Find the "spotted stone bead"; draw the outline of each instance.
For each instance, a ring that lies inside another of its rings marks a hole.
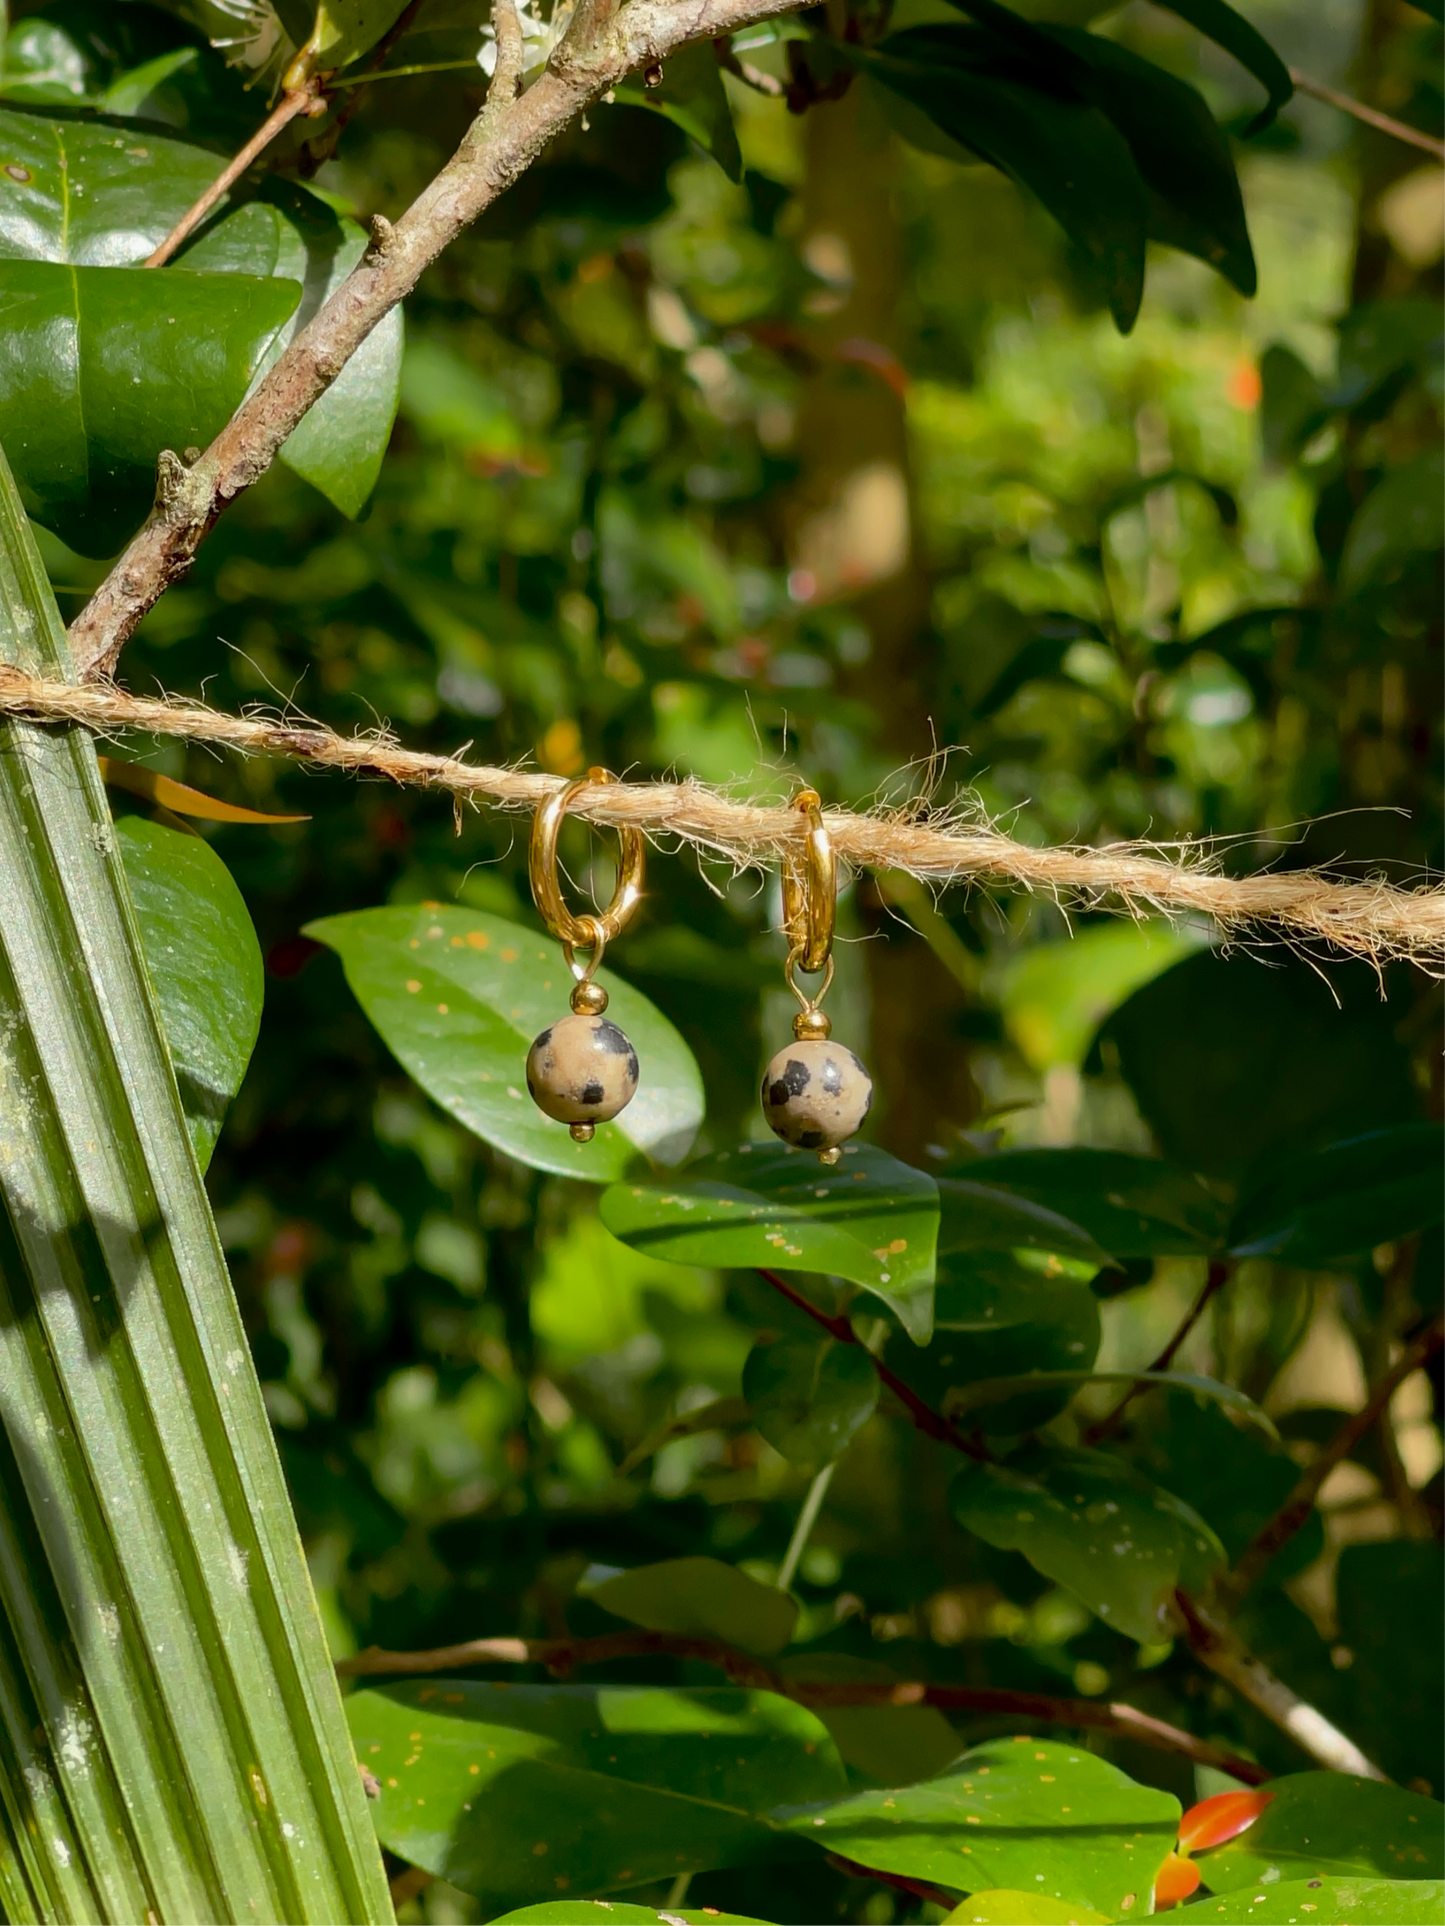
[[[830,1040],[811,1039],[791,1042],[772,1059],[763,1076],[761,1096],[764,1115],[771,1129],[787,1143],[808,1150],[830,1150],[854,1135],[864,1122],[873,1101],[873,1083],[863,1064],[851,1050]]]
[[[604,1122],[617,1116],[633,1098],[639,1085],[638,1055],[621,1029],[603,1016],[570,1013],[539,1034],[529,1050],[526,1067],[527,1088],[537,1106],[550,1117],[568,1124]]]

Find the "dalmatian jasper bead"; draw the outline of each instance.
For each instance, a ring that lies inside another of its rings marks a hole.
[[[635,1096],[639,1080],[639,1065],[635,1050],[621,1029],[601,1015],[569,1014],[545,1029],[533,1042],[526,1063],[526,1085],[535,1103],[548,1117],[572,1125],[589,1125],[615,1118]]]
[[[873,1099],[873,1082],[861,1061],[851,1050],[830,1040],[808,1039],[791,1042],[772,1059],[763,1076],[761,1092],[762,1105],[767,1124],[783,1141],[803,1149],[829,1151],[857,1133],[868,1113]]]

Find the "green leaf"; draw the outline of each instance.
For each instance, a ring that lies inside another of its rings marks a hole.
[[[1251,1897],[1248,1914],[1249,1926],[1312,1926],[1312,1921],[1348,1921],[1350,1926],[1436,1926],[1445,1911],[1445,1885],[1437,1881],[1360,1880],[1327,1876],[1321,1879],[1285,1881]],[[1183,1907],[1178,1916],[1181,1921],[1222,1922],[1234,1926],[1241,1918],[1236,1900],[1211,1896]]]
[[[1369,972],[1334,969],[1326,982],[1317,965],[1293,959],[1264,966],[1248,955],[1222,956],[1212,950],[1186,959],[1137,992],[1106,1021],[1099,1038],[1117,1048],[1120,1067],[1165,1154],[1205,1174],[1237,1177],[1253,1164],[1418,1116],[1419,1107],[1408,1057],[1396,1035],[1397,1019]]]
[[[966,1465],[952,1483],[950,1502],[957,1523],[998,1548],[1020,1551],[1039,1572],[1070,1590],[1113,1629],[1146,1645],[1172,1636],[1175,1591],[1202,1592],[1226,1559],[1213,1530],[1186,1504],[1104,1453],[1037,1442],[1003,1464]]]
[[[844,1763],[876,1784],[885,1787],[909,1785],[934,1776],[953,1764],[962,1749],[960,1737],[940,1710],[927,1705],[822,1705],[812,1708],[831,1733]],[[784,1659],[779,1668],[789,1680],[816,1683],[862,1682],[880,1684],[898,1683],[898,1675],[884,1664],[844,1653],[808,1651]]]
[[[1200,1254],[1215,1248],[1223,1237],[1221,1206],[1195,1175],[1161,1160],[1104,1150],[1069,1148],[1013,1151],[975,1161],[965,1166],[971,1182],[1031,1201],[1079,1225],[1101,1247],[1117,1259]]]
[[[1350,525],[1339,564],[1339,586],[1343,594],[1353,595],[1418,553],[1430,553],[1440,548],[1445,517],[1445,454],[1433,449],[1388,471],[1362,502]]]
[[[788,1644],[797,1616],[797,1603],[789,1594],[760,1583],[741,1570],[708,1557],[686,1557],[612,1574],[584,1587],[586,1597],[615,1615],[650,1630],[721,1640],[755,1653],[775,1653]]]
[[[405,0],[272,0],[273,6],[295,47],[315,46],[316,66],[327,69],[341,68],[368,52],[397,20],[404,9]]]
[[[940,1199],[939,1256],[977,1250],[998,1252],[1022,1249],[1050,1252],[1087,1260],[1100,1267],[1110,1262],[1108,1254],[1088,1231],[1053,1209],[1026,1197],[1001,1190],[986,1182],[942,1176],[936,1179]]]
[[[1437,1880],[1445,1873],[1445,1810],[1437,1802],[1389,1785],[1334,1772],[1312,1771],[1271,1780],[1271,1803],[1247,1831],[1217,1848],[1195,1855],[1205,1882],[1217,1894],[1332,1874],[1353,1874],[1389,1880]]]
[[[807,1709],[772,1694],[732,1689],[504,1685],[440,1680],[358,1693],[347,1704],[358,1756],[382,1785],[373,1809],[378,1835],[390,1851],[495,1905],[526,1902],[545,1890],[583,1897],[722,1866],[761,1863],[796,1852],[796,1843],[764,1816],[783,1801],[828,1800],[845,1791],[843,1770],[827,1731]]]
[[[1142,294],[1149,197],[1125,139],[1099,109],[1082,99],[1040,86],[1034,64],[975,29],[944,26],[916,28],[890,35],[858,58],[875,79],[926,115],[945,135],[988,161],[1033,193],[1091,260],[1121,331],[1132,327]]]
[[[895,1339],[887,1358],[930,1403],[951,1412],[973,1382],[1062,1369],[1087,1371],[1097,1355],[1101,1329],[1098,1303],[1080,1270],[1030,1252],[951,1257],[943,1264],[935,1295],[935,1337],[926,1351],[907,1358]],[[1073,1388],[1033,1390],[981,1409],[972,1422],[1000,1437],[1018,1435],[1048,1422],[1069,1404]]]
[[[1353,1657],[1342,1677],[1352,1703],[1345,1725],[1372,1759],[1403,1784],[1417,1778],[1438,1781],[1439,1735],[1445,1723],[1445,1629],[1438,1544],[1400,1539],[1385,1542],[1348,1544],[1342,1550],[1335,1583],[1339,1641]],[[1409,1662],[1401,1663],[1401,1627],[1409,1627]]]
[[[382,1038],[419,1085],[468,1129],[532,1167],[599,1183],[609,1182],[631,1166],[639,1150],[665,1164],[683,1157],[702,1118],[703,1094],[697,1065],[679,1033],[646,998],[604,969],[596,977],[612,998],[609,1015],[631,1039],[641,1062],[638,1094],[615,1122],[600,1124],[592,1142],[580,1144],[532,1103],[525,1088],[525,1056],[536,1034],[566,1012],[571,978],[557,943],[496,916],[446,906],[385,907],[328,918],[308,925],[304,933],[339,953],[351,988]]]
[[[26,509],[81,554],[108,555],[124,542],[154,495],[156,462],[161,450],[206,445],[226,423],[302,293],[297,282],[233,275],[201,275],[0,259],[0,439],[10,451]]]
[[[1240,188],[1228,142],[1197,90],[1115,41],[1077,29],[1054,27],[1045,29],[1050,38],[1074,51],[1087,68],[1087,93],[1127,141],[1136,166],[1154,199],[1148,223],[1150,236],[1206,261],[1246,296],[1256,292],[1257,275]]]
[[[812,1155],[782,1146],[756,1144],[712,1157],[669,1185],[615,1184],[601,1199],[602,1222],[621,1240],[655,1256],[720,1268],[754,1267],[822,1272],[860,1284],[892,1308],[916,1343],[925,1343],[932,1327],[932,1290],[938,1222],[938,1190],[933,1178],[868,1145],[848,1145],[837,1168],[821,1167]]]
[[[1440,1180],[1445,1128],[1423,1122],[1376,1131],[1288,1161],[1248,1194],[1230,1225],[1230,1249],[1240,1255],[1265,1255],[1306,1267],[1389,1243],[1440,1221],[1445,1209]]]
[[[669,1908],[665,1911],[618,1901],[550,1901],[516,1910],[494,1918],[491,1926],[659,1926],[673,1926],[673,1922],[682,1922],[684,1926],[768,1926],[752,1917],[711,1909],[701,1912]]]
[[[617,104],[657,111],[683,130],[697,145],[714,158],[730,180],[740,182],[744,167],[720,68],[709,41],[699,41],[678,48],[665,60],[661,84],[650,89],[629,81],[612,90]]]
[[[953,1412],[964,1414],[1013,1398],[1022,1388],[1062,1386],[1077,1387],[1089,1383],[1150,1384],[1190,1392],[1231,1410],[1272,1440],[1278,1437],[1276,1426],[1264,1411],[1243,1392],[1207,1376],[1171,1371],[1039,1371],[1013,1377],[977,1380],[960,1387],[950,1401]]]
[[[945,1917],[943,1926],[961,1926],[966,1921],[975,1926],[980,1922],[985,1926],[1109,1926],[1109,1917],[1073,1903],[1041,1897],[1036,1893],[1019,1890],[996,1889],[973,1893]]]
[[[747,1402],[741,1397],[723,1397],[668,1419],[645,1436],[627,1455],[618,1468],[618,1477],[624,1477],[675,1439],[691,1436],[710,1430],[749,1424],[750,1412]]]
[[[85,731],[9,720],[0,726],[0,1197],[0,1519],[0,1850],[6,1915],[16,1919],[384,1921],[391,1909],[276,1451],[172,1072],[93,746]],[[0,659],[60,679],[73,674],[45,572],[8,470],[0,460]]]
[[[1230,54],[1265,88],[1267,104],[1246,131],[1250,136],[1261,131],[1275,119],[1279,110],[1292,98],[1294,87],[1288,68],[1266,39],[1225,0],[1155,0],[1155,4],[1183,19]]]
[[[1174,1844],[1180,1805],[1171,1795],[1135,1784],[1115,1767],[1079,1748],[1045,1739],[998,1739],[970,1750],[946,1775],[915,1786],[857,1794],[826,1809],[796,1814],[791,1823],[823,1848],[873,1868],[959,1888],[1030,1887],[1041,1897],[1079,1901],[1111,1916],[1147,1913],[1154,1877]]]
[[[130,815],[115,824],[147,964],[193,1144],[202,1169],[209,1161],[228,1105],[239,1088],[259,1031],[264,991],[262,954],[243,898],[222,861],[203,839]]]
[[[750,1354],[743,1372],[743,1389],[756,1430],[790,1463],[811,1476],[838,1458],[876,1409],[880,1384],[869,1356],[860,1345],[843,1344],[820,1333],[816,1338],[800,1334],[758,1344]]]

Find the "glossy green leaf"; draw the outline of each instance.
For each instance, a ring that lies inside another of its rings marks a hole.
[[[661,82],[651,89],[632,79],[614,89],[616,103],[661,113],[684,131],[703,151],[711,155],[731,181],[742,180],[743,163],[721,72],[710,43],[701,40],[677,49],[665,60]]]
[[[878,1786],[895,1787],[931,1778],[949,1768],[963,1750],[963,1741],[941,1711],[929,1705],[821,1705],[812,1708],[833,1736],[843,1762]],[[785,1658],[778,1668],[790,1680],[829,1684],[849,1682],[884,1684],[897,1682],[899,1674],[877,1661],[838,1652],[805,1651]]]
[[[316,65],[330,69],[341,68],[369,51],[398,19],[404,8],[405,0],[272,0],[273,6],[295,47],[314,46]]]
[[[1242,952],[1226,957],[1210,950],[1188,958],[1149,983],[1112,1014],[1099,1034],[1117,1050],[1120,1067],[1166,1156],[1203,1173],[1237,1178],[1253,1164],[1417,1117],[1419,1106],[1408,1058],[1396,1035],[1395,1007],[1382,1001],[1371,973],[1337,968],[1325,974],[1310,961],[1271,959],[1269,968]]]
[[[1268,1790],[1275,1796],[1253,1827],[1217,1848],[1196,1855],[1205,1881],[1217,1894],[1330,1874],[1353,1874],[1392,1880],[1439,1880],[1445,1873],[1445,1809],[1437,1802],[1386,1784],[1322,1770],[1272,1779]]]
[[[767,1143],[727,1151],[695,1166],[670,1185],[615,1184],[601,1199],[601,1219],[616,1237],[652,1255],[719,1268],[755,1267],[827,1273],[862,1285],[892,1308],[916,1343],[925,1343],[932,1327],[932,1290],[938,1222],[938,1190],[933,1178],[868,1145],[848,1145],[838,1167],[821,1167],[813,1155]]]
[[[1229,1243],[1236,1254],[1270,1256],[1302,1266],[1316,1265],[1402,1238],[1440,1220],[1445,1211],[1441,1180],[1445,1133],[1439,1125],[1421,1123],[1371,1132],[1291,1160],[1249,1191],[1230,1224]]]
[[[1082,99],[1037,85],[1034,67],[1015,51],[1002,50],[988,34],[966,27],[922,27],[887,36],[865,55],[867,72],[929,118],[942,132],[1003,171],[1033,193],[1090,258],[1120,329],[1132,327],[1142,294],[1149,197],[1125,139],[1099,109]]]
[[[121,546],[154,494],[156,462],[161,450],[206,445],[226,422],[301,296],[300,283],[249,276],[186,274],[0,259],[0,438],[11,452],[26,509],[81,554],[106,555]]]
[[[684,1926],[767,1926],[766,1922],[745,1916],[710,1908],[705,1912],[669,1908],[664,1911],[620,1901],[551,1901],[509,1912],[494,1918],[491,1926],[660,1926],[675,1926],[678,1921]]]
[[[994,1546],[1021,1552],[1038,1571],[1071,1591],[1109,1626],[1144,1645],[1171,1636],[1175,1591],[1201,1592],[1226,1560],[1213,1530],[1188,1505],[1105,1453],[1037,1442],[1005,1463],[970,1464],[955,1477],[949,1498],[956,1522]]]
[[[641,1062],[638,1094],[615,1122],[599,1124],[594,1140],[580,1144],[532,1103],[525,1086],[525,1056],[536,1034],[566,1012],[571,979],[559,947],[553,940],[495,916],[449,907],[422,905],[373,909],[325,919],[307,926],[305,934],[338,952],[352,990],[388,1046],[425,1091],[476,1134],[532,1167],[600,1183],[619,1177],[641,1153],[666,1164],[683,1157],[702,1118],[703,1094],[697,1065],[679,1033],[646,998],[604,969],[597,974],[612,999],[608,1015],[629,1035]]]
[[[83,730],[9,720],[0,729],[0,1254],[0,1850],[5,1913],[15,1919],[381,1921],[392,1914],[276,1452],[173,1075],[93,745]],[[60,679],[72,673],[54,601],[9,471],[0,460],[0,658]]]
[[[995,1889],[973,1893],[945,1917],[943,1926],[1019,1926],[1109,1926],[1110,1917],[1073,1903],[1044,1897],[1022,1890]]]
[[[686,1557],[608,1575],[582,1588],[592,1601],[615,1615],[650,1630],[717,1639],[759,1654],[781,1651],[790,1640],[799,1608],[790,1594],[760,1583],[741,1570],[709,1557]]]
[[[357,1693],[347,1704],[359,1758],[382,1786],[372,1811],[382,1843],[403,1858],[496,1905],[524,1903],[541,1895],[608,1893],[714,1867],[759,1863],[797,1853],[797,1843],[764,1816],[784,1801],[830,1800],[845,1791],[844,1772],[827,1731],[807,1709],[772,1694],[725,1688],[707,1690],[626,1686],[525,1686],[438,1680]]]
[[[1262,1409],[1243,1392],[1207,1376],[1171,1371],[1042,1371],[1014,1377],[973,1381],[957,1389],[950,1403],[955,1412],[966,1413],[1014,1398],[1022,1388],[1059,1386],[1077,1388],[1089,1383],[1109,1383],[1160,1386],[1188,1392],[1209,1399],[1234,1413],[1272,1439],[1279,1437],[1274,1423]]]
[[[1113,1766],[1076,1746],[1035,1738],[997,1739],[971,1750],[944,1776],[905,1788],[861,1793],[822,1810],[797,1814],[791,1823],[826,1849],[864,1865],[957,1888],[1030,1887],[1042,1897],[1080,1901],[1112,1917],[1147,1914],[1154,1875],[1173,1846],[1180,1811],[1173,1796],[1136,1784]]]
[[[935,1333],[929,1348],[911,1358],[896,1339],[889,1347],[888,1360],[932,1405],[952,1413],[974,1381],[1019,1377],[1026,1373],[1088,1370],[1097,1355],[1101,1330],[1098,1303],[1087,1282],[1089,1267],[1032,1252],[957,1255],[942,1262],[935,1298]],[[1073,1387],[1026,1390],[1003,1401],[984,1404],[972,1413],[970,1424],[999,1436],[1018,1435],[1048,1422],[1070,1403]]]
[[[1445,518],[1445,455],[1435,449],[1388,471],[1360,505],[1350,526],[1339,564],[1339,582],[1342,592],[1353,595],[1418,554],[1439,550]]]
[[[1328,1876],[1314,1880],[1289,1879],[1251,1895],[1247,1915],[1242,1915],[1238,1898],[1209,1896],[1185,1906],[1178,1914],[1180,1921],[1218,1922],[1233,1926],[1246,1917],[1250,1926],[1328,1926],[1328,1922],[1347,1922],[1349,1926],[1436,1926],[1445,1912],[1445,1885],[1438,1881],[1374,1880]]]
[[[1223,1234],[1223,1216],[1219,1204],[1198,1178],[1183,1168],[1129,1153],[1081,1148],[1012,1151],[974,1161],[965,1167],[970,1182],[1029,1200],[1077,1224],[1105,1250],[1118,1259],[1197,1254],[1215,1248]]]
[[[838,1458],[876,1409],[880,1384],[870,1358],[862,1346],[843,1344],[820,1333],[815,1337],[791,1334],[754,1346],[743,1371],[743,1388],[756,1429],[790,1464],[811,1475]]]
[[[1246,131],[1253,135],[1269,125],[1292,96],[1294,88],[1288,67],[1260,32],[1224,0],[1154,0],[1156,4],[1182,18],[1222,48],[1256,78],[1266,91],[1267,103]]]
[[[987,1181],[979,1182],[955,1176],[936,1178],[940,1199],[939,1255],[979,1250],[986,1251],[1038,1250],[1084,1259],[1101,1266],[1109,1263],[1109,1256],[1087,1229],[1035,1200],[997,1188]]]
[[[240,1086],[259,1030],[264,992],[263,960],[245,902],[223,862],[203,840],[138,816],[127,816],[115,826],[149,972],[196,1156],[203,1169],[208,1162],[228,1106]]]

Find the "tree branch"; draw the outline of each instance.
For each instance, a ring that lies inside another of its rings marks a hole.
[[[632,1630],[589,1638],[537,1640],[513,1637],[483,1638],[428,1651],[404,1653],[372,1647],[336,1664],[342,1678],[448,1672],[475,1665],[541,1665],[559,1677],[581,1667],[640,1657],[667,1657],[709,1664],[741,1687],[770,1691],[811,1707],[928,1705],[941,1710],[1010,1717],[1107,1732],[1211,1766],[1253,1785],[1263,1783],[1271,1776],[1258,1765],[1125,1704],[987,1687],[931,1684],[919,1681],[887,1682],[805,1681],[775,1672],[753,1656],[714,1640],[643,1630]]]
[[[202,539],[228,503],[259,479],[304,416],[386,314],[410,293],[424,269],[528,168],[572,119],[638,66],[653,65],[678,46],[793,10],[798,0],[633,0],[614,17],[596,23],[588,11],[588,38],[570,32],[555,51],[547,71],[521,96],[515,98],[502,53],[509,9],[498,8],[498,68],[485,105],[454,156],[397,222],[380,228],[381,238],[283,353],[205,452],[158,504],[70,629],[76,667],[84,677],[112,672],[122,646],[168,585],[185,574]]]
[[[1213,1298],[1228,1280],[1231,1268],[1227,1262],[1220,1260],[1210,1262],[1205,1283],[1197,1298],[1157,1358],[1146,1367],[1150,1373],[1167,1370]],[[1085,1431],[1082,1441],[1086,1446],[1094,1446],[1115,1432],[1129,1404],[1150,1387],[1146,1384],[1137,1384],[1128,1389],[1113,1410]]]
[[[846,1316],[833,1316],[822,1311],[777,1273],[760,1267],[758,1274],[776,1290],[815,1321],[838,1342],[860,1346],[869,1358],[880,1381],[904,1407],[914,1425],[925,1434],[981,1462],[988,1462],[990,1455],[980,1443],[962,1433],[946,1418],[931,1407],[881,1360],[861,1344]]]
[[[1296,89],[1311,95],[1385,134],[1432,155],[1438,160],[1445,162],[1445,142],[1379,111],[1295,69],[1290,69],[1290,77]]]
[[[1394,1365],[1374,1383],[1361,1409],[1350,1417],[1297,1482],[1289,1497],[1243,1553],[1226,1583],[1227,1594],[1234,1600],[1241,1599],[1275,1555],[1306,1522],[1331,1471],[1346,1459],[1373,1424],[1383,1416],[1395,1392],[1408,1376],[1425,1364],[1445,1339],[1445,1320],[1438,1316],[1404,1349]]]

